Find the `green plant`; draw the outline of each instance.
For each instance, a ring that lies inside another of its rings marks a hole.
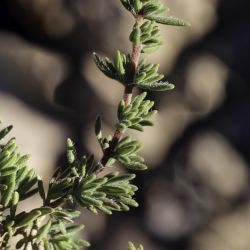
[[[108,77],[116,80],[125,86],[124,95],[118,106],[117,112],[118,120],[114,135],[103,136],[101,127],[101,120],[98,116],[95,125],[95,134],[103,153],[102,158],[96,162],[93,155],[87,157],[78,155],[71,139],[67,139],[67,166],[57,169],[53,175],[46,193],[41,177],[37,176],[34,170],[27,167],[27,161],[29,157],[20,155],[14,138],[0,145],[0,249],[12,249],[10,245],[10,239],[20,235],[21,237],[16,244],[16,249],[78,249],[89,246],[88,242],[73,235],[85,227],[74,223],[74,219],[79,216],[80,212],[74,209],[68,209],[65,203],[77,204],[95,213],[102,212],[110,215],[114,211],[127,211],[132,207],[137,207],[138,205],[134,198],[137,187],[131,183],[136,176],[132,174],[121,174],[115,171],[102,176],[98,175],[108,167],[112,167],[116,162],[131,170],[143,170],[147,169],[144,159],[138,153],[142,147],[142,143],[129,136],[124,136],[125,130],[132,129],[143,131],[145,126],[153,126],[152,117],[158,112],[153,109],[154,102],[145,98],[148,93],[144,92],[132,98],[133,87],[137,87],[145,90],[162,91],[174,89],[174,85],[164,80],[164,75],[158,73],[159,64],[147,63],[144,59],[140,59],[142,53],[152,53],[160,47],[161,41],[157,24],[163,24],[181,26],[189,25],[186,21],[172,17],[165,17],[161,15],[167,8],[158,0],[121,0],[124,7],[131,12],[136,20],[129,38],[132,43],[132,55],[117,51],[113,60],[101,57],[94,52],[94,60],[98,68]],[[20,202],[27,199],[38,192],[43,202],[41,206],[30,211],[17,213],[17,207]],[[12,128],[10,126],[0,131],[0,140],[4,139]],[[143,250],[141,245],[138,249],[129,241],[129,250]]]

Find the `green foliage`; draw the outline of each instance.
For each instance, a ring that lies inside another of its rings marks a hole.
[[[113,61],[108,58],[109,57],[103,58],[100,57],[100,56],[95,53],[93,53],[94,61],[97,66],[106,76],[110,78],[118,81],[123,84],[126,84],[129,80],[128,76],[130,61],[130,56],[128,55],[123,54],[119,51],[117,51]]]
[[[146,94],[148,93],[144,92],[143,93],[135,97],[133,101],[127,106],[125,106],[125,104],[123,100],[119,103],[118,111],[117,113],[119,122],[117,125],[117,129],[122,132],[124,132],[128,128],[137,130],[142,132],[144,131],[143,127],[146,126],[153,126],[153,122],[150,121],[151,117],[158,112],[156,111],[158,110],[151,110],[154,104],[154,102],[149,100],[145,100]]]
[[[136,201],[132,198],[138,188],[129,182],[136,177],[132,174],[127,174],[121,175],[117,172],[113,172],[101,178],[97,178],[95,174],[90,175],[77,185],[75,193],[74,198],[79,205],[86,208],[95,213],[99,210],[103,212],[108,214],[112,214],[112,211],[128,211],[130,206],[137,207],[138,205]]]
[[[37,249],[43,247],[43,249],[81,249],[81,247],[90,245],[87,241],[79,239],[73,235],[85,227],[82,225],[67,225],[72,222],[72,220],[80,215],[80,213],[73,210],[58,208],[53,209],[49,207],[43,207],[41,208],[35,209],[27,213],[23,214],[17,218],[16,228],[24,230],[24,228],[31,230],[32,234],[28,238],[24,237],[19,240],[16,245],[16,249],[21,249],[28,245],[32,246],[32,249]],[[37,219],[42,217],[45,218],[43,224],[39,226]]]
[[[22,236],[16,245],[15,249],[26,249],[30,247],[33,249],[56,249],[79,249],[83,246],[89,246],[88,242],[79,239],[73,236],[74,233],[82,229],[84,225],[67,225],[73,223],[73,219],[81,214],[76,210],[71,210],[60,207],[60,202],[54,209],[51,201],[51,197],[56,198],[64,196],[64,193],[58,191],[58,189],[52,184],[48,192],[47,197],[45,191],[42,179],[36,175],[34,170],[27,167],[28,155],[21,156],[19,152],[14,138],[8,141],[0,145],[0,234],[0,249],[12,249],[9,243],[9,239],[18,235]],[[16,213],[17,208],[21,201],[26,199],[39,192],[43,202],[43,206],[27,212]],[[72,150],[73,145],[70,139],[68,145],[67,155],[70,168],[64,171],[65,176],[72,177],[74,172],[71,167],[70,164],[75,164],[75,161]],[[4,139],[12,127],[10,126],[0,131],[1,139]],[[78,167],[82,175],[85,175],[83,168]],[[54,183],[55,178],[50,182]],[[38,223],[43,220],[43,224]],[[63,189],[66,189],[64,184]],[[79,167],[81,162],[79,161]]]
[[[12,249],[9,242],[11,238],[18,236],[19,239],[14,249],[43,249],[47,250],[76,249],[81,249],[90,245],[87,241],[77,238],[75,234],[83,229],[84,225],[75,225],[74,221],[81,213],[75,209],[68,209],[68,204],[80,206],[96,214],[102,212],[109,215],[114,212],[127,211],[132,207],[137,207],[138,204],[135,199],[135,193],[139,188],[132,183],[137,175],[129,173],[121,174],[115,171],[111,171],[100,176],[99,173],[108,167],[112,167],[116,163],[121,165],[130,170],[146,170],[147,166],[144,162],[144,158],[138,154],[142,147],[142,143],[128,135],[124,136],[125,131],[131,129],[143,132],[145,126],[153,126],[152,117],[158,112],[153,108],[154,102],[145,98],[148,93],[144,92],[132,98],[132,91],[134,87],[152,91],[164,91],[173,89],[174,85],[164,80],[164,75],[158,72],[159,64],[147,63],[144,59],[140,59],[141,53],[151,53],[157,50],[162,43],[157,23],[178,26],[185,26],[189,24],[185,21],[174,17],[161,15],[167,8],[158,0],[121,0],[124,7],[135,16],[135,23],[129,37],[133,47],[131,55],[122,53],[118,50],[112,60],[106,57],[102,58],[94,52],[94,61],[100,71],[110,78],[122,83],[125,88],[123,99],[118,103],[117,114],[118,120],[114,134],[105,136],[102,131],[102,121],[98,115],[95,124],[95,135],[103,153],[102,159],[96,161],[94,155],[86,156],[79,156],[76,147],[71,139],[67,139],[67,165],[57,169],[49,182],[48,190],[46,189],[42,178],[27,166],[29,156],[20,154],[14,138],[0,145],[0,249]],[[39,194],[42,201],[41,207],[17,213],[19,204],[35,194]],[[4,140],[12,128],[12,125],[0,130],[0,141]],[[137,248],[133,243],[129,242],[128,250],[143,250],[142,244]]]
[[[134,244],[131,242],[129,242],[128,245],[128,250],[144,250],[143,246],[141,245],[140,244],[139,248],[136,248]]]
[[[7,142],[8,143],[0,145],[0,175],[1,191],[1,195],[0,206],[4,209],[9,208],[15,204],[14,207],[20,201],[27,198],[31,196],[37,192],[37,187],[34,187],[37,181],[37,178],[34,170],[28,170],[26,163],[29,157],[28,155],[20,155],[14,137]],[[0,131],[2,140],[8,133],[12,127],[10,126]]]
[[[132,13],[135,17],[140,16],[141,16],[146,19],[155,21],[159,23],[167,25],[182,26],[190,26],[189,22],[185,21],[185,20],[170,16],[164,17],[166,16],[161,16],[164,12],[169,10],[165,5],[161,3],[161,0],[121,0],[121,2],[126,9]]]
[[[127,136],[128,137],[125,137],[120,141],[116,147],[115,151],[115,155],[114,158],[121,164],[132,170],[145,170],[148,168],[147,167],[144,163],[144,158],[136,154],[142,148],[142,144],[138,141],[134,140],[131,140],[131,137]]]
[[[135,76],[136,80],[136,84],[135,85],[140,88],[147,90],[156,91],[161,91],[172,90],[174,87],[174,85],[168,82],[160,81],[164,78],[164,74],[158,74],[159,64],[146,63],[146,61],[145,60],[141,60],[137,68],[136,74]]]

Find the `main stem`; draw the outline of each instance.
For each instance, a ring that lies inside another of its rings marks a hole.
[[[142,46],[141,44],[137,45],[133,44],[130,65],[130,71],[129,82],[125,87],[123,98],[124,104],[125,102],[125,107],[126,107],[131,103],[133,94],[133,88],[135,81],[136,70],[138,65],[141,54]],[[121,139],[123,135],[123,131],[122,133],[119,129],[116,129],[109,147],[105,150],[102,158],[101,159],[94,172],[97,174],[103,171],[109,159],[113,154],[116,146]],[[136,21],[142,23],[144,18],[140,16],[136,18]]]

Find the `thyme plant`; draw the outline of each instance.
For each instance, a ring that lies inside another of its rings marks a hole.
[[[173,89],[174,85],[164,80],[164,75],[158,72],[159,64],[152,64],[141,58],[141,54],[153,53],[162,45],[158,24],[181,26],[189,25],[186,21],[174,17],[162,15],[168,9],[158,0],[120,0],[124,7],[133,15],[135,22],[129,38],[132,44],[132,51],[130,55],[117,51],[113,59],[100,57],[97,53],[92,54],[98,69],[108,77],[116,80],[124,86],[124,95],[117,108],[117,122],[114,134],[105,136],[102,132],[101,117],[97,118],[95,125],[95,134],[103,153],[102,159],[96,161],[94,155],[87,156],[77,153],[71,138],[67,140],[67,165],[56,170],[49,183],[48,190],[45,190],[42,178],[36,174],[34,170],[27,167],[27,161],[30,156],[20,154],[14,138],[0,145],[0,249],[42,249],[48,250],[71,249],[79,249],[90,246],[88,242],[74,235],[85,226],[74,224],[74,220],[81,214],[77,209],[70,209],[66,206],[69,202],[87,209],[96,214],[102,212],[110,215],[115,211],[127,211],[132,207],[139,206],[134,197],[137,187],[131,181],[137,176],[131,173],[121,174],[115,171],[105,174],[105,169],[117,163],[132,171],[146,170],[147,166],[139,152],[142,147],[142,143],[123,133],[129,129],[143,131],[145,126],[153,126],[152,117],[158,112],[153,108],[154,102],[146,98],[147,93],[143,92],[133,98],[132,92],[135,87],[151,91],[164,91]],[[30,211],[17,212],[18,204],[38,193],[42,201],[41,206]],[[4,139],[13,127],[9,126],[0,131],[0,140]],[[129,250],[143,250],[142,246],[136,247],[129,241]],[[10,245],[18,235],[14,248]],[[104,175],[98,175],[104,171]]]

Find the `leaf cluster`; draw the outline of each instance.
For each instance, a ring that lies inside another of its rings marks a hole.
[[[74,233],[82,229],[84,225],[71,225],[75,222],[72,220],[81,214],[76,210],[72,210],[61,208],[59,203],[54,209],[51,205],[50,201],[51,197],[45,194],[43,182],[40,177],[36,175],[34,169],[29,169],[27,165],[28,155],[20,155],[14,137],[8,141],[0,145],[0,249],[12,249],[9,243],[9,239],[21,234],[21,238],[17,243],[15,249],[26,249],[30,248],[35,249],[81,249],[82,246],[89,246],[88,242],[79,239],[73,236]],[[43,206],[32,210],[28,212],[23,211],[17,214],[17,208],[21,201],[30,197],[39,192],[43,200]],[[0,130],[0,140],[4,139],[6,135],[10,132],[12,126]],[[58,189],[50,189],[50,193],[53,198],[57,198],[64,193],[58,194]],[[70,149],[68,151],[68,160],[72,161]],[[41,226],[39,221],[47,220]],[[73,174],[75,170],[71,170]],[[69,175],[65,172],[65,176]]]
[[[98,55],[95,53],[93,53],[94,62],[102,73],[103,73],[108,77],[117,81],[125,85],[129,82],[129,75],[130,59],[130,55],[128,55],[124,54],[119,51],[117,51],[115,56],[113,60],[109,59],[108,57],[102,58]]]
[[[3,209],[9,208],[21,201],[31,196],[37,192],[37,188],[33,188],[37,181],[37,177],[34,170],[29,170],[26,164],[29,157],[28,155],[22,155],[18,152],[18,148],[14,138],[12,138],[5,144],[0,145],[0,195],[1,193],[0,207]],[[2,134],[2,139],[9,132],[11,127],[3,129],[0,133]]]
[[[136,45],[142,45],[143,47],[142,52],[145,53],[151,53],[155,51],[159,48],[162,43],[160,37],[160,32],[158,26],[154,24],[156,23],[153,21],[148,20],[143,23],[139,22],[136,22],[131,33],[129,38],[132,43]]]
[[[152,109],[154,102],[149,100],[145,99],[147,94],[148,93],[144,92],[139,95],[135,97],[131,103],[127,107],[122,99],[119,103],[117,112],[118,122],[116,126],[118,132],[123,133],[128,129],[132,129],[140,131],[144,131],[144,126],[153,126],[153,122],[151,120],[152,116],[156,114],[157,110]],[[144,158],[137,154],[142,147],[142,143],[136,140],[133,140],[131,136],[126,136],[118,142],[109,156],[106,166],[112,166],[116,161],[129,169],[136,170],[146,170],[147,168],[144,162]],[[101,121],[100,117],[98,117],[95,124],[95,133],[101,147],[104,153],[111,147],[113,138],[109,134],[109,136],[103,138],[102,133],[102,128]]]
[[[129,86],[136,87],[146,90],[155,91],[161,91],[172,90],[174,87],[174,85],[166,81],[162,81],[164,74],[158,74],[159,64],[147,63],[145,59],[140,60],[138,67],[136,69],[136,73],[132,81],[131,76],[131,56],[124,54],[119,51],[117,51],[115,56],[113,60],[112,60],[107,57],[103,58],[95,53],[93,54],[95,63],[101,72],[110,78],[116,80],[121,83],[125,86]],[[142,52],[148,53],[153,52],[158,49],[161,44],[159,36],[159,30],[154,21],[147,21],[142,24],[136,23],[130,35],[130,39],[134,44],[138,46],[142,46]]]
[[[146,60],[142,59],[144,60],[141,60],[137,68],[135,78],[136,86],[143,89],[151,91],[164,91],[171,90],[175,87],[174,86],[173,84],[166,81],[160,81],[164,78],[164,74],[158,74],[159,64],[146,63]]]
[[[84,156],[80,158],[77,157],[75,148],[72,141],[68,138],[67,145],[68,166],[64,171],[60,168],[56,172],[50,183],[48,193],[45,204],[55,202],[59,199],[66,197],[73,202],[75,202],[81,206],[95,213],[101,211],[108,214],[112,214],[112,211],[128,211],[130,206],[139,206],[133,198],[132,198],[138,188],[130,183],[136,176],[132,174],[127,174],[121,175],[117,172],[113,172],[103,177],[98,177],[94,174],[89,174],[94,165],[94,160],[93,156],[87,157]]]
[[[29,170],[26,164],[29,157],[28,155],[22,155],[18,152],[18,148],[14,138],[13,138],[6,142],[0,145],[0,213],[6,209],[10,208],[11,215],[14,216],[16,211],[16,207],[19,202],[31,196],[37,192],[37,188],[33,186],[37,183],[37,177],[34,170]],[[3,140],[13,127],[9,126],[10,127],[5,128],[0,131],[0,140]],[[2,219],[0,216],[0,221],[5,218],[2,214]]]
[[[69,223],[73,223],[73,219],[74,219],[80,215],[80,212],[73,210],[60,208],[40,207],[42,208],[35,209],[27,213],[23,213],[19,215],[16,219],[16,226],[17,230],[26,230],[28,229],[31,233],[29,237],[23,237],[17,242],[16,247],[18,249],[24,248],[30,246],[34,249],[56,250],[63,249],[81,249],[81,247],[90,245],[87,241],[79,239],[73,235],[78,232],[84,228],[84,225],[68,225]],[[37,219],[44,217],[46,218],[42,226],[38,224]]]
[[[103,212],[108,214],[112,214],[112,211],[128,211],[130,206],[137,207],[138,203],[132,198],[138,188],[130,183],[131,180],[135,178],[135,174],[127,174],[119,175],[119,172],[113,172],[108,174],[101,178],[97,178],[95,174],[89,176],[79,183],[76,189],[74,197],[77,203],[95,213],[99,210]]]
[[[22,236],[16,245],[16,249],[27,249],[31,247],[33,249],[57,250],[62,249],[81,249],[81,247],[90,245],[87,241],[77,238],[73,234],[83,229],[84,225],[73,225],[74,219],[80,215],[80,211],[62,208],[59,203],[64,199],[80,205],[80,206],[88,209],[94,213],[101,211],[107,214],[112,214],[113,211],[128,211],[131,207],[137,207],[138,204],[133,197],[138,188],[130,182],[135,178],[135,174],[119,174],[119,172],[112,172],[101,177],[98,177],[94,174],[88,174],[88,171],[92,169],[94,162],[94,156],[86,157],[87,156],[78,157],[73,143],[71,139],[67,139],[67,161],[68,163],[66,168],[58,168],[55,172],[49,184],[48,192],[46,192],[41,177],[36,175],[33,169],[29,170],[26,164],[28,159],[26,155],[22,156],[18,153],[17,146],[14,139],[10,139],[6,144],[2,144],[0,148],[0,178],[1,182],[0,189],[1,200],[0,207],[0,246],[4,249],[11,249],[8,243],[9,239],[18,235]],[[16,213],[17,207],[21,201],[28,198],[35,193],[39,193],[43,201],[43,206],[34,209],[28,212]],[[129,151],[127,149],[133,141],[128,139],[121,141],[116,150],[116,154],[127,155],[131,157],[135,156],[135,152]],[[11,130],[11,126],[0,131],[1,139]],[[122,161],[119,157],[118,161]]]
[[[164,16],[163,14],[164,12],[169,10],[165,5],[161,3],[161,0],[121,0],[121,2],[126,9],[134,15],[132,16],[138,17],[136,16],[141,16],[146,19],[154,21],[161,24],[179,26],[190,26],[189,22],[186,21],[182,19],[170,16]]]
[[[133,129],[143,132],[144,131],[143,127],[148,126],[153,126],[153,122],[150,120],[153,115],[157,113],[157,110],[152,110],[150,109],[154,106],[154,102],[149,100],[145,100],[146,94],[148,93],[144,92],[143,93],[135,97],[131,103],[127,106],[125,106],[125,104],[123,100],[119,103],[118,109],[117,111],[118,121],[117,128],[122,132],[126,132],[124,131],[128,128]]]

